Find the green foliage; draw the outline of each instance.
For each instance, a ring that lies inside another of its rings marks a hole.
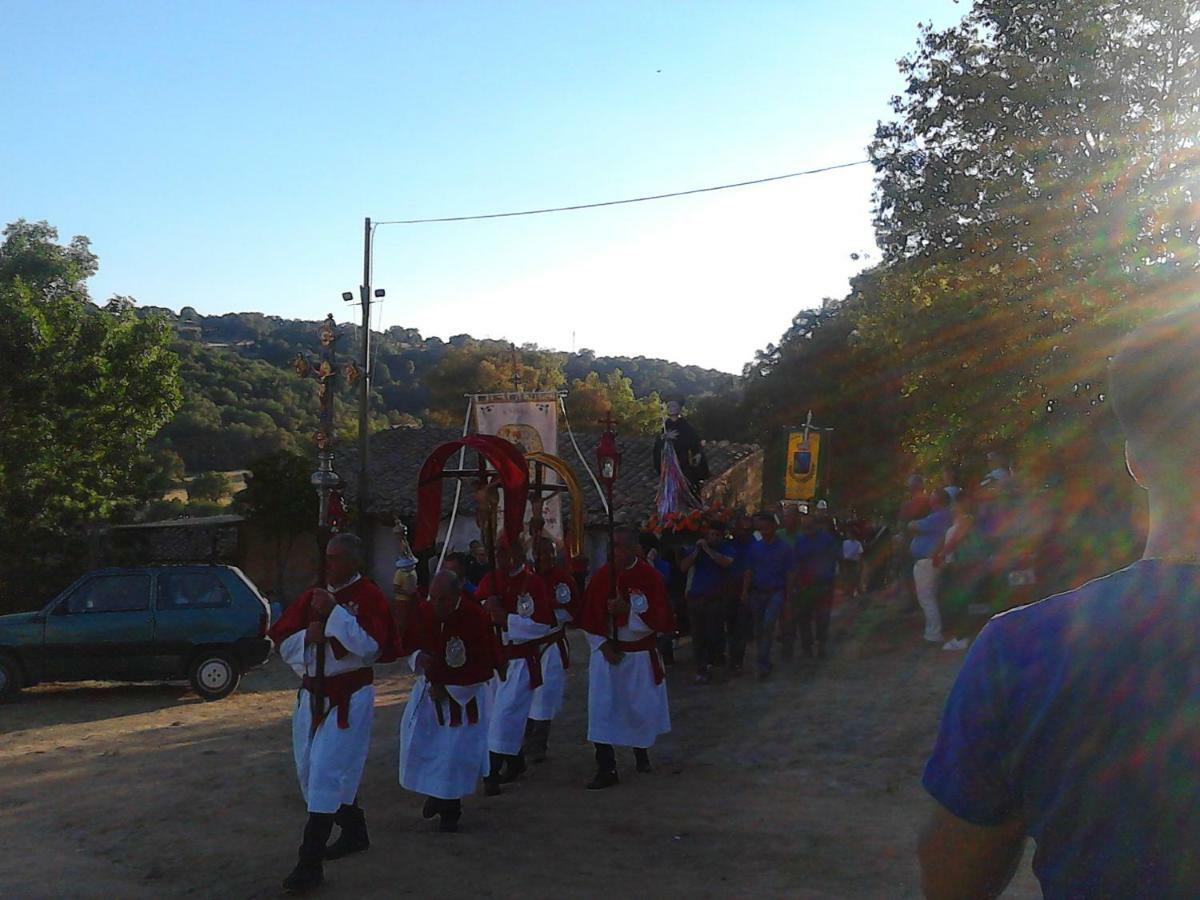
[[[208,501],[217,502],[224,498],[230,489],[230,479],[221,472],[211,471],[198,474],[188,483],[187,490],[189,501]]]
[[[620,433],[653,435],[662,429],[662,405],[657,391],[644,398],[635,398],[631,379],[625,377],[620,369],[615,369],[604,379],[596,372],[589,372],[586,377],[573,383],[567,398],[568,413],[573,427],[581,431],[598,430],[610,410]]]
[[[156,486],[147,475],[146,445],[180,405],[178,361],[170,351],[171,328],[161,316],[136,316],[123,297],[102,310],[90,302],[85,283],[98,267],[86,238],[77,237],[65,246],[57,242],[57,231],[47,224],[19,220],[5,228],[0,256],[0,589],[18,578],[28,584],[29,566],[80,562],[79,547],[67,543],[86,523],[127,515],[131,503],[146,497]]]
[[[286,451],[279,451],[253,459],[246,489],[235,497],[235,509],[246,517],[274,544],[275,564],[275,595],[283,595],[285,567],[294,541],[305,534],[315,534],[319,505],[316,493],[309,482],[315,464],[304,456]]]
[[[1119,460],[1119,432],[1105,402],[1105,366],[1116,340],[1140,320],[1193,300],[1198,289],[1199,231],[1194,192],[1200,110],[1200,1],[1081,2],[978,0],[960,24],[943,31],[923,30],[917,51],[900,63],[907,87],[893,102],[894,119],[880,124],[870,151],[878,174],[874,223],[884,262],[856,278],[848,297],[799,316],[778,346],[767,347],[745,371],[746,422],[751,430],[771,434],[813,409],[816,422],[837,428],[833,438],[842,501],[870,503],[897,492],[904,469],[965,463],[969,481],[988,446],[1005,446],[1033,477],[1094,478],[1084,460]]]

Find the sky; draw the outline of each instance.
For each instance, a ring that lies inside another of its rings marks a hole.
[[[602,201],[723,184],[863,159],[875,126],[903,85],[895,61],[916,47],[918,22],[951,25],[966,9],[953,0],[650,2],[407,2],[4,0],[0,5],[0,91],[5,111],[0,153],[0,220],[48,220],[64,239],[84,233],[101,260],[92,296],[131,295],[142,305],[195,308],[206,315],[253,310],[289,318],[357,320],[361,311],[340,298],[362,282],[362,222],[497,212]],[[739,373],[757,350],[779,339],[796,313],[847,293],[848,279],[875,255],[870,218],[872,168],[859,167],[759,186],[640,204],[549,215],[460,223],[379,226],[375,235],[374,282],[387,296],[373,311],[373,327],[405,326],[444,338],[462,333],[606,355],[653,356]]]

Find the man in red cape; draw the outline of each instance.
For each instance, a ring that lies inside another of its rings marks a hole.
[[[492,796],[500,793],[500,784],[515,780],[526,768],[523,750],[524,735],[535,689],[543,684],[542,660],[546,650],[555,640],[556,620],[552,601],[543,581],[527,564],[521,551],[502,539],[496,553],[496,568],[485,575],[475,593],[501,634],[505,664],[503,679],[497,684],[488,735],[491,769],[485,781],[485,793]]]
[[[570,660],[566,631],[568,624],[576,622],[579,617],[579,592],[574,579],[568,571],[557,564],[557,547],[552,539],[543,536],[537,542],[536,571],[545,584],[552,600],[556,622],[554,646],[545,652],[542,659],[543,685],[535,690],[526,728],[525,749],[532,763],[540,763],[546,759],[548,744],[552,721],[563,706],[566,683],[566,673]]]
[[[429,591],[429,600],[412,601],[399,654],[408,657],[416,678],[400,727],[399,781],[402,787],[428,796],[423,811],[424,818],[440,817],[439,830],[447,832],[457,831],[462,798],[473,793],[480,778],[490,771],[487,741],[490,699],[489,684],[500,663],[500,648],[489,617],[474,599],[464,594],[458,573],[444,567],[434,578]]]
[[[323,859],[336,859],[368,848],[369,842],[363,813],[356,798],[368,751],[375,698],[372,663],[389,654],[394,640],[391,614],[385,594],[372,582],[361,575],[364,557],[361,541],[351,534],[335,535],[326,548],[327,586],[310,588],[291,604],[268,632],[282,659],[303,679],[293,716],[293,751],[300,786],[309,814],[296,866],[284,882],[284,890],[297,891],[315,887],[323,881]],[[315,676],[318,645],[325,645],[324,677],[319,684]],[[340,836],[331,846],[326,846],[334,824],[340,825]]]
[[[671,731],[664,670],[657,646],[657,634],[673,632],[675,625],[662,576],[649,564],[637,556],[637,535],[628,527],[619,527],[615,532],[613,560],[599,568],[588,583],[583,602],[581,627],[585,630],[592,653],[589,662],[588,739],[595,744],[597,775],[587,786],[591,791],[619,784],[614,745],[633,746],[638,772],[651,771],[648,749],[659,735]]]

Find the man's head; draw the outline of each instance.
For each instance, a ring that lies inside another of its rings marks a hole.
[[[438,618],[444,620],[451,614],[456,607],[461,597],[462,584],[458,574],[451,569],[443,568],[434,576],[429,589],[429,597]]]
[[[613,558],[612,562],[617,569],[627,568],[633,564],[639,556],[639,547],[637,534],[632,529],[625,526],[618,526],[614,531]]]
[[[908,477],[906,483],[909,490],[914,493],[922,491],[924,487],[924,477],[916,472]]]
[[[457,553],[447,555],[442,565],[442,570],[452,572],[461,578],[463,577],[465,571],[463,558]]]
[[[795,532],[800,525],[801,517],[798,508],[794,506],[787,506],[782,513],[782,523],[784,528],[790,533]]]
[[[764,539],[771,540],[775,536],[777,528],[777,523],[774,515],[768,511],[762,511],[754,516],[754,525],[756,530],[761,533]]]
[[[710,544],[717,544],[724,540],[725,534],[724,528],[720,524],[715,521],[707,521],[704,527],[704,536],[706,541]]]
[[[1145,489],[1176,495],[1194,495],[1200,468],[1200,307],[1151,321],[1126,338],[1110,367],[1111,392],[1117,416],[1125,433],[1127,457],[1131,473]]]
[[[754,523],[753,518],[747,515],[741,515],[735,520],[733,530],[735,536],[739,539],[744,539],[750,537],[754,530]]]
[[[498,540],[496,550],[496,564],[499,569],[505,572],[509,572],[521,566],[525,562],[519,548],[513,548],[507,540]]]
[[[326,580],[328,584],[335,585],[343,584],[361,571],[365,561],[364,547],[361,541],[356,535],[346,533],[334,535],[326,545]]]
[[[486,549],[481,541],[477,540],[472,540],[469,545],[469,552],[472,558],[479,564],[486,564],[487,560],[487,554]]]
[[[800,518],[800,530],[806,534],[813,534],[818,530],[818,526],[823,523],[822,513],[818,512],[814,513],[810,512]]]
[[[672,399],[667,402],[666,405],[667,416],[672,419],[677,418],[682,414],[682,405],[678,400]]]

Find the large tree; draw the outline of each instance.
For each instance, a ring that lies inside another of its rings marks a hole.
[[[31,572],[61,572],[60,563],[81,557],[76,542],[84,526],[104,520],[145,499],[147,444],[174,412],[180,401],[177,357],[170,351],[171,329],[161,317],[137,317],[124,297],[102,309],[90,302],[85,281],[96,271],[97,261],[86,238],[76,237],[63,246],[51,225],[20,220],[6,227],[0,250],[0,602],[33,603],[39,598],[12,594],[18,582],[28,592]]]
[[[876,296],[858,324],[860,336],[894,364],[904,364],[901,392],[911,401],[914,443],[925,448],[938,430],[958,441],[974,437],[1028,448],[1061,448],[1096,429],[1096,407],[1103,406],[1105,365],[1115,340],[1137,321],[1193,298],[1198,288],[1197,135],[1200,131],[1200,2],[1196,0],[1078,0],[978,0],[960,24],[943,31],[924,29],[918,50],[901,63],[907,90],[893,101],[894,119],[879,126],[871,151],[878,173],[875,225],[886,265]],[[1101,407],[1101,429],[1112,425]]]

